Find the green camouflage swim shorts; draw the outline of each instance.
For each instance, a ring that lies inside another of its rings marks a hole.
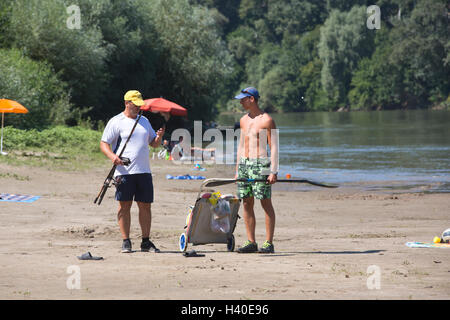
[[[238,179],[267,179],[268,175],[270,171],[270,159],[266,158],[251,159],[247,158],[241,158],[240,162],[238,166]],[[267,199],[271,198],[271,185],[264,182],[237,182],[238,188],[237,194],[240,199],[245,198],[254,197],[257,199]]]

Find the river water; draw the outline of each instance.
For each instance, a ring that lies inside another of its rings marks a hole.
[[[303,178],[338,184],[348,187],[362,187],[369,190],[377,190],[419,192],[450,192],[450,111],[410,110],[412,111],[387,111],[331,113],[327,112],[271,114],[279,130],[280,148],[280,168],[279,178],[283,178],[289,173],[294,178]],[[217,122],[221,125],[233,125],[242,115],[221,115]]]

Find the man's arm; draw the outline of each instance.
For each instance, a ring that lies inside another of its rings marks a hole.
[[[123,163],[119,156],[112,152],[111,147],[109,144],[103,141],[101,141],[100,144],[100,148],[103,154],[109,158],[114,164],[115,165],[123,165]]]
[[[236,161],[235,178],[236,180],[238,177],[238,169],[240,161],[242,154],[244,151],[245,136],[245,132],[243,129],[243,122],[241,117],[240,124],[240,136],[239,143],[237,151]]]
[[[165,127],[161,127],[156,133],[156,136],[150,144],[153,148],[156,148],[161,146],[161,142],[165,131]]]
[[[277,175],[279,168],[279,157],[278,150],[279,152],[278,137],[278,131],[276,127],[275,123],[271,117],[268,124],[268,143],[270,148],[271,160],[271,166],[270,168],[271,172],[268,178],[269,183],[272,184],[276,182],[277,180]]]

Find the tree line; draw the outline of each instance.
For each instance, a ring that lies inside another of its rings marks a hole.
[[[146,98],[163,97],[188,108],[190,119],[213,120],[220,111],[237,111],[241,106],[231,98],[243,87],[254,86],[261,92],[261,107],[271,112],[358,110],[409,108],[425,108],[450,105],[449,9],[446,0],[401,0],[355,1],[270,0],[1,0],[0,9],[0,97],[18,100],[31,111],[27,116],[8,116],[7,123],[24,128],[42,128],[58,124],[74,125],[84,121],[94,124],[103,123],[123,109],[123,93],[129,89],[139,89]],[[380,8],[380,26],[371,30],[366,23],[371,15],[366,9],[372,4]],[[80,14],[80,28],[70,28],[67,22],[72,13],[67,8],[76,4]]]

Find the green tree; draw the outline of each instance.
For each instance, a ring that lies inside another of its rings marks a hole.
[[[161,94],[187,107],[190,112],[190,117],[197,119],[211,119],[216,113],[216,103],[223,93],[229,90],[223,87],[224,79],[228,79],[232,73],[233,62],[210,11],[203,7],[190,6],[188,0],[157,0],[150,4],[141,2],[141,6],[151,13],[153,24],[158,36],[157,44],[161,51],[157,80],[166,84],[166,88],[161,88]]]
[[[64,82],[68,83],[73,101],[77,106],[96,106],[101,103],[101,98],[104,94],[103,89],[108,80],[105,61],[108,55],[108,51],[103,42],[102,35],[97,27],[92,27],[82,22],[85,17],[82,11],[81,29],[68,29],[67,22],[69,15],[66,10],[71,1],[53,0],[16,0],[11,12],[10,22],[8,30],[12,37],[12,47],[21,48],[25,54],[35,60],[49,61]]]
[[[283,41],[283,47],[285,47],[286,57],[287,63],[285,63],[287,72],[291,74],[290,78],[297,88],[297,95],[295,100],[298,104],[295,109],[301,111],[327,110],[328,106],[325,102],[326,95],[321,86],[321,72],[323,64],[319,58],[318,50],[318,46],[320,39],[320,25],[317,25],[313,31],[303,33],[301,36],[298,36],[298,40],[292,43],[287,43],[292,41],[293,37],[285,37]]]
[[[404,80],[405,90],[407,94],[402,102],[412,107],[423,107],[446,99],[450,91],[450,65],[448,61],[450,45],[449,37],[450,31],[447,15],[447,1],[431,0],[421,0],[416,5],[410,16],[403,18],[397,27],[392,29],[391,35],[394,45],[390,60],[391,65],[404,65],[405,76]]]
[[[335,106],[343,106],[347,105],[347,95],[350,86],[352,71],[355,70],[360,59],[370,55],[373,50],[373,43],[374,33],[366,27],[366,7],[359,6],[355,6],[348,12],[341,12],[337,10],[333,10],[321,30],[321,37],[319,45],[319,56],[323,63],[321,78],[322,85],[330,100]]]
[[[323,65],[322,61],[318,57],[310,61],[305,65],[301,67],[299,76],[300,80],[300,84],[302,89],[302,104],[301,111],[330,111],[334,109],[334,105],[330,103],[327,94],[324,90],[322,86],[321,79],[321,72]]]
[[[10,46],[11,38],[11,34],[9,34],[8,29],[10,22],[10,17],[12,8],[13,0],[4,0],[0,2],[0,48],[7,48]]]
[[[31,128],[42,129],[51,125],[62,124],[72,116],[71,111],[70,97],[67,92],[66,86],[63,82],[59,80],[51,66],[47,63],[34,61],[23,55],[22,51],[15,49],[0,49],[0,85],[0,97],[17,101],[23,105],[29,110],[28,114],[22,115],[8,114],[5,120],[5,124],[27,129]]]
[[[286,36],[293,35],[299,35],[312,30],[316,25],[321,24],[325,21],[326,17],[324,2],[299,0],[268,0],[268,7],[267,18],[270,24],[278,38],[279,42]]]
[[[338,10],[343,12],[346,11],[351,11],[351,9],[355,6],[362,6],[366,7],[370,5],[375,4],[376,1],[370,0],[355,0],[351,1],[345,0],[326,0],[326,7],[330,14],[334,10]],[[391,0],[386,0],[389,1]]]
[[[352,87],[348,95],[352,108],[361,109],[423,108],[445,101],[449,94],[449,66],[446,60],[448,52],[448,25],[444,18],[445,7],[442,2],[422,0],[408,15],[402,15],[401,19],[390,20],[396,24],[391,30],[385,23],[376,33],[375,44],[376,50],[370,58],[365,58],[360,61],[358,69],[353,72]]]
[[[390,30],[383,24],[381,29],[377,31],[375,41],[376,50],[370,58],[367,57],[360,60],[358,67],[353,73],[351,84],[352,88],[349,92],[348,96],[351,108],[360,110],[375,109],[389,109],[398,107],[401,103],[405,95],[405,89],[403,84],[403,80],[405,72],[403,65],[389,63],[389,58],[393,50],[394,44],[390,38]]]
[[[109,81],[105,87],[100,106],[89,113],[93,118],[106,120],[119,112],[123,109],[123,97],[125,92],[131,89],[139,90],[147,98],[159,97],[161,88],[171,86],[164,79],[157,76],[159,60],[162,51],[158,42],[157,34],[154,28],[150,11],[144,7],[139,2],[130,0],[120,1],[113,0],[109,4],[97,9],[98,14],[92,16],[88,22],[94,26],[99,26],[105,45],[108,49],[109,54],[105,60]],[[83,7],[82,11],[93,12],[87,7]],[[92,2],[86,0],[86,2],[92,4]]]
[[[251,57],[258,53],[258,48],[257,33],[250,26],[240,25],[237,29],[227,35],[227,40],[228,48],[233,55],[236,60],[241,66],[245,65],[247,60]]]
[[[401,21],[402,17],[409,16],[414,8],[418,0],[379,0],[375,2],[381,8],[381,19],[386,23],[386,27],[390,28],[396,25]]]
[[[268,6],[268,0],[241,0],[240,6],[238,11],[240,19],[249,25],[253,25],[256,20],[264,19],[267,12]]]
[[[194,5],[198,5],[205,6],[211,9],[216,9],[222,16],[217,19],[223,28],[224,35],[227,34],[237,27],[236,26],[240,24],[240,21],[238,12],[241,0],[230,0],[226,1],[220,0],[193,0],[189,1]]]

